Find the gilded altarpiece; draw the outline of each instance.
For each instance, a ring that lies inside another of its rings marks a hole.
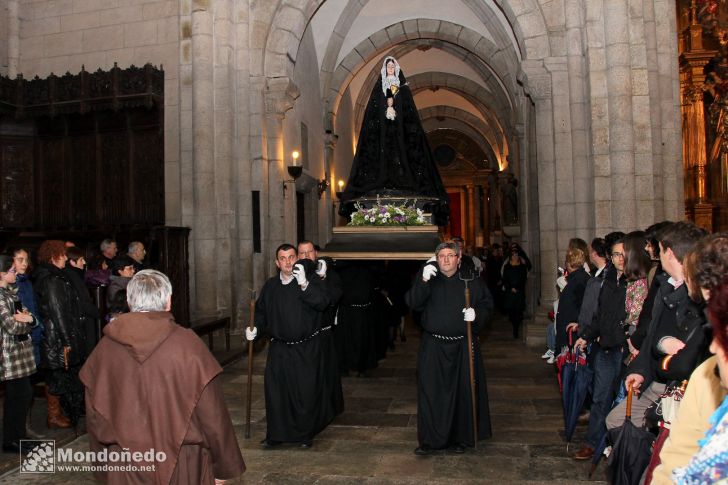
[[[728,6],[718,0],[678,0],[678,21],[683,133],[684,190],[686,217],[710,231],[728,231],[728,120],[728,14]]]

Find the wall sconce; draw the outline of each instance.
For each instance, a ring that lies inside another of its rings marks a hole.
[[[327,189],[329,187],[329,183],[327,179],[325,177],[324,179],[320,180],[317,185],[318,193],[318,198],[321,199],[323,194]]]
[[[287,171],[291,179],[285,180],[283,182],[283,194],[285,199],[285,196],[287,187],[286,184],[289,183],[293,183],[302,175],[303,167],[296,164],[300,154],[297,150],[292,152],[293,164],[288,166]]]
[[[340,179],[337,183],[338,187],[338,190],[336,191],[336,195],[338,199],[341,199],[342,197],[344,186],[345,185],[344,181]]]

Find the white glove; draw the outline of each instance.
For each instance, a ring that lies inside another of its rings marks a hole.
[[[561,276],[557,278],[556,283],[560,291],[563,291],[567,284],[566,278],[563,276]]]
[[[429,258],[426,262],[427,263],[432,263],[437,261],[437,257],[435,256],[433,256]]]
[[[252,330],[248,327],[247,326],[245,330],[246,336],[247,341],[252,341],[256,338],[257,334],[257,328],[255,327],[254,326]]]
[[[463,309],[464,319],[464,321],[469,322],[471,322],[475,320],[475,312],[474,308],[470,307]]]
[[[317,275],[322,278],[325,278],[327,270],[327,264],[325,260],[319,258],[318,262],[318,266],[316,272]]]
[[[431,264],[427,264],[423,269],[422,276],[423,282],[427,282],[436,274],[438,270],[435,266]]]
[[[304,267],[300,264],[296,264],[293,269],[292,274],[296,279],[299,286],[303,287],[305,289],[308,283]]]

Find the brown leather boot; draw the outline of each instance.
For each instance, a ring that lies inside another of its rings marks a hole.
[[[71,428],[71,423],[69,419],[63,415],[61,408],[59,397],[51,394],[46,391],[46,395],[48,404],[48,409],[47,426],[49,429],[56,428]]]

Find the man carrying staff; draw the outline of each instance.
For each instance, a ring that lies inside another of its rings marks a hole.
[[[474,446],[469,359],[474,355],[478,440],[491,437],[491,429],[485,374],[477,333],[491,315],[493,308],[492,297],[482,280],[460,268],[461,255],[459,247],[455,242],[445,242],[436,247],[436,261],[428,262],[417,276],[405,299],[413,310],[422,312],[421,324],[424,330],[419,351],[417,371],[418,379],[418,435],[419,447],[413,452],[417,455],[428,455],[439,449],[448,449],[455,453],[464,453],[467,446]],[[473,337],[473,349],[468,349],[467,325],[472,325]],[[465,300],[466,278],[471,297],[471,306],[466,308]]]
[[[276,249],[276,265],[280,271],[279,275],[270,278],[263,287],[255,308],[255,328],[245,330],[248,341],[255,338],[259,330],[271,337],[266,366],[264,387],[265,391],[267,430],[266,437],[262,442],[265,448],[271,448],[285,442],[296,442],[303,448],[311,448],[313,436],[320,430],[318,421],[320,401],[322,392],[321,346],[320,341],[321,315],[329,303],[325,287],[315,272],[317,266],[309,259],[297,260],[296,248],[289,244],[283,244]]]

